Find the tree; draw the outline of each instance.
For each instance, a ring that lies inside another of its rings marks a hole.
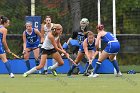
[[[73,24],[72,30],[74,31],[78,29],[80,25],[80,23],[79,23],[81,18],[81,14],[80,5],[80,0],[69,0],[70,9],[72,20],[72,26]]]

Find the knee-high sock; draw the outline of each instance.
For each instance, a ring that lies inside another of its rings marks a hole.
[[[74,63],[71,68],[71,72],[72,71],[77,67]]]
[[[59,67],[58,63],[55,63],[52,67],[51,65],[51,69],[54,70],[58,67]]]
[[[32,69],[24,73],[28,74],[31,74],[37,71],[36,67],[33,67]]]
[[[52,63],[53,65],[57,63],[58,62],[54,59],[52,59],[53,62]]]
[[[118,74],[119,70],[120,72],[119,68],[118,63],[115,59],[113,62],[112,60],[112,63]]]
[[[88,65],[89,67],[89,62],[87,62],[85,66],[84,72],[86,72]]]
[[[30,71],[30,64],[29,60],[25,60],[26,66],[28,71],[29,69]]]
[[[44,67],[44,70],[47,70],[47,65],[48,67],[47,60]]]
[[[12,73],[11,65],[10,65],[9,61],[8,61],[4,63],[6,68],[7,69],[9,74]]]
[[[99,62],[96,62],[95,68],[93,74],[96,74],[99,68],[100,68],[101,62],[97,61]]]

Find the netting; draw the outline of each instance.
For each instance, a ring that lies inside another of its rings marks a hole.
[[[77,28],[79,26],[79,22],[81,18],[85,17],[89,19],[90,23],[89,25],[91,30],[95,32],[96,34],[96,32],[95,28],[98,22],[97,5],[97,1],[99,0],[35,0],[35,15],[37,16],[41,16],[41,21],[43,22],[46,15],[50,15],[51,16],[54,23],[58,23],[62,24],[63,28],[64,28],[63,35],[61,42],[65,42],[71,34],[73,30]],[[140,65],[140,57],[139,59],[140,52],[140,48],[139,50],[140,44],[140,35],[136,35],[136,34],[140,34],[140,30],[139,32],[140,26],[140,0],[116,0],[116,24],[117,34],[122,34],[117,36],[121,44],[121,50],[117,57],[118,60],[120,65],[126,65],[124,66],[135,65]],[[12,49],[15,53],[20,54],[22,51],[22,34],[25,28],[24,29],[25,20],[25,16],[30,16],[31,14],[31,4],[30,0],[0,0],[0,15],[2,15],[6,16],[10,19],[11,23],[10,27],[8,29],[8,34],[10,34],[10,36],[8,36],[8,44],[11,50]],[[101,0],[101,21],[105,26],[105,30],[112,32],[113,30],[112,26],[113,22],[112,7],[112,0]]]

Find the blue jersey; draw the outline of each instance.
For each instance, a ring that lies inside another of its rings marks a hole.
[[[87,46],[89,51],[90,50],[96,51],[95,46],[95,38],[91,45],[88,41],[88,38],[87,41],[88,46]],[[82,44],[79,49],[80,52],[84,53],[84,51],[83,44]]]
[[[107,31],[106,35],[105,35],[102,37],[101,38],[103,42],[107,43],[111,41],[117,40],[112,33],[108,32]]]
[[[3,37],[3,33],[0,32],[0,54],[6,53],[5,52],[5,50],[4,50],[2,41]],[[2,26],[0,26],[0,28],[5,28]]]
[[[117,39],[118,38],[115,38],[113,34],[109,32],[107,32],[102,38],[101,36],[102,41],[106,43],[107,43],[107,45],[104,50],[105,51],[109,54],[117,54],[120,49],[120,44]]]
[[[83,32],[78,32],[77,38],[79,42],[79,44],[82,44],[85,38],[85,36]]]
[[[33,48],[38,47],[39,43],[39,38],[37,34],[35,32],[33,28],[31,34],[30,34],[26,31],[25,30],[26,40],[26,47],[29,48]]]
[[[91,45],[88,41],[88,40],[87,38],[88,50],[94,50],[95,52],[95,38]]]
[[[80,45],[82,44],[85,38],[87,38],[87,34],[85,34],[88,30],[87,26],[84,30],[83,32],[80,27],[78,30],[74,31],[72,35],[72,39],[77,39]]]

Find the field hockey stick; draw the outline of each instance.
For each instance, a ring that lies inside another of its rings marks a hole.
[[[34,48],[26,52],[30,52],[40,47],[35,47],[37,48]]]
[[[77,65],[73,60],[73,59],[69,57],[70,58],[66,58],[71,62],[73,63],[71,64]],[[64,56],[63,52],[61,55],[62,56]]]
[[[20,59],[20,57],[14,53],[12,52],[10,52],[11,55],[18,59]]]
[[[68,59],[71,63],[72,61],[72,64],[76,65],[77,67],[77,65],[73,60],[73,59],[69,57]]]
[[[88,65],[88,66],[86,70],[84,71],[87,73],[89,69],[90,65],[93,66],[91,64],[93,63],[89,64]],[[93,57],[92,61],[92,63],[94,59]],[[92,68],[93,68],[93,67],[92,66]]]
[[[37,47],[32,49],[26,52],[28,52],[28,53],[40,47]],[[24,53],[21,53],[23,54],[19,57],[22,58],[23,58]]]
[[[43,52],[42,50],[37,59],[38,60],[39,60],[41,56],[43,53]]]

